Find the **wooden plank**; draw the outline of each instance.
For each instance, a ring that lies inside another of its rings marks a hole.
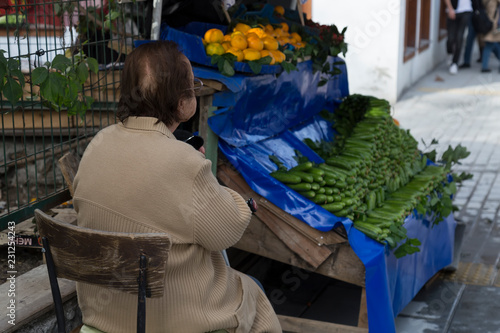
[[[279,320],[283,331],[297,333],[301,332],[308,333],[366,333],[369,331],[367,329],[344,325],[332,323],[313,320],[295,317],[291,317],[282,315],[278,315]]]
[[[70,191],[72,198],[74,194],[73,182],[77,172],[80,161],[79,156],[73,151],[65,154],[58,160],[58,163],[64,178]]]
[[[287,223],[294,228],[294,229],[318,244],[319,245],[329,245],[334,244],[343,243],[347,242],[347,238],[340,233],[335,230],[331,230],[334,232],[322,232],[309,226],[293,216],[285,212],[270,202],[262,198],[260,202],[259,201],[260,205],[264,206],[278,216],[282,217],[282,220]]]
[[[368,328],[368,314],[367,307],[366,292],[366,288],[362,288],[362,292],[360,302],[360,310],[358,318],[358,327],[364,328]]]
[[[6,315],[0,316],[0,332],[10,333],[17,330],[34,319],[52,310],[53,310],[53,303],[46,265],[41,265],[24,274],[16,277],[15,284],[15,327],[7,322],[11,319]],[[75,282],[64,279],[58,279],[61,295],[64,302],[76,296],[76,286]],[[0,307],[3,313],[7,314],[6,310],[9,305],[9,301],[14,298],[7,297],[10,287],[10,283],[5,283],[0,286]]]
[[[320,246],[306,237],[302,234],[298,232],[280,219],[276,218],[272,213],[261,207],[254,213],[290,250],[306,262],[314,269],[315,269],[330,256],[331,252],[328,248]]]
[[[310,271],[363,287],[365,284],[365,271],[362,263],[348,244],[336,244],[328,246],[332,253],[321,265],[314,269],[305,261],[287,247],[257,216],[253,216],[250,223],[242,237],[234,246],[235,248],[252,253]]]

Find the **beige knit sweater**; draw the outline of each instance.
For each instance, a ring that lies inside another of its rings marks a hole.
[[[279,323],[271,305],[263,292],[249,277],[226,266],[220,251],[235,244],[241,237],[249,222],[251,214],[243,198],[235,192],[219,185],[211,170],[211,163],[199,152],[187,144],[177,140],[163,123],[156,124],[157,118],[133,117],[122,123],[105,128],[90,143],[81,161],[74,183],[74,203],[78,216],[78,225],[102,230],[125,232],[166,232],[171,235],[173,244],[167,266],[165,294],[163,298],[147,299],[147,332],[201,333],[219,329],[226,329],[230,332],[281,332]],[[109,333],[136,332],[137,296],[85,284],[77,284],[77,293],[85,324]]]

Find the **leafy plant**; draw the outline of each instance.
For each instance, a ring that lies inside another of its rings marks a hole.
[[[67,109],[69,115],[78,115],[83,116],[94,101],[93,97],[83,95],[84,84],[89,76],[89,71],[97,74],[98,70],[98,64],[96,59],[90,57],[86,57],[82,52],[74,56],[74,61],[62,55],[58,55],[50,62],[46,62],[44,66],[36,68],[31,72],[31,83],[40,87],[38,94],[42,101],[45,105],[56,110],[62,108]],[[24,75],[19,68],[19,62],[15,59],[9,59],[5,58],[3,50],[0,50],[0,90],[5,98],[14,106],[22,97],[25,83]]]

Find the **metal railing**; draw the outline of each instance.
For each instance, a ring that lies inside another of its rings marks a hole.
[[[16,3],[0,10],[0,16],[7,15],[6,24],[0,24],[0,50],[5,50],[4,58],[16,60],[26,79],[21,100],[13,106],[4,93],[0,102],[0,121],[2,142],[0,160],[0,230],[6,229],[8,221],[20,222],[32,216],[35,209],[48,209],[71,199],[57,161],[65,152],[74,151],[81,155],[89,141],[102,128],[116,122],[114,111],[118,100],[122,65],[127,53],[132,49],[134,40],[145,39],[146,2],[123,2],[100,0],[73,1],[9,0]],[[35,68],[43,66],[57,55],[62,54],[73,61],[78,51],[83,51],[86,56],[96,58],[99,64],[99,73],[90,73],[80,93],[93,98],[94,102],[84,115],[71,115],[64,109],[49,107],[46,102],[38,97],[39,86],[33,84],[30,75]]]

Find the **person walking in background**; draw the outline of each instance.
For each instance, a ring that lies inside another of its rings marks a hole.
[[[479,57],[477,61],[479,64],[482,60],[482,55],[484,47],[484,35],[476,33],[471,19],[469,19],[468,29],[467,35],[466,42],[463,59],[463,63],[459,67],[459,69],[470,68],[471,60],[472,53],[474,45],[474,41],[476,40],[479,48]],[[473,3],[474,5],[474,1],[483,1],[481,0],[474,0]]]
[[[447,12],[447,30],[448,34],[447,47],[447,53],[452,56],[451,63],[449,69],[450,74],[455,75],[458,71],[458,62],[461,51],[464,32],[469,23],[472,10],[472,5],[471,0],[444,0]]]
[[[491,31],[484,36],[485,46],[483,52],[482,63],[482,67],[481,72],[486,73],[492,72],[489,68],[489,59],[492,52],[494,53],[496,57],[500,60],[500,31],[498,31],[498,26],[499,14],[498,7],[500,3],[500,0],[484,0],[483,3],[489,18],[493,23],[493,27]]]

